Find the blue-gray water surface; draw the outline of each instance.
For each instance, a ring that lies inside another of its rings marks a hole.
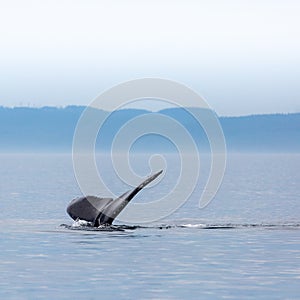
[[[198,204],[203,182],[198,186],[188,201],[173,214],[154,223],[122,231],[102,231],[78,230],[74,227],[69,228],[73,223],[65,211],[68,201],[81,194],[73,172],[71,156],[61,154],[7,155],[3,153],[0,157],[0,203],[1,207],[0,230],[0,299],[212,299],[299,299],[300,289],[300,154],[232,154],[228,157],[226,173],[221,187],[214,200],[205,209],[199,209]],[[178,176],[177,163],[171,163],[165,171],[165,181],[143,192],[132,201],[143,201],[163,194]],[[108,161],[99,157],[102,173],[107,175],[108,183],[117,194],[126,191],[126,187],[118,182]],[[138,157],[136,171],[147,175],[148,162]]]

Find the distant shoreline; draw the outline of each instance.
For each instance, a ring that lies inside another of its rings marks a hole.
[[[54,106],[50,106],[46,105],[40,106],[30,106],[22,105],[10,106],[0,105],[0,110],[3,109],[13,109],[11,110],[18,109],[23,109],[44,110],[52,110],[59,109],[57,110],[72,109],[81,109],[83,110],[89,106],[81,105],[76,105]],[[300,114],[300,110],[299,112],[289,112],[257,113],[253,113],[237,115],[224,115],[218,114],[219,119],[220,118],[241,118],[245,117],[262,116],[279,115],[283,115]],[[159,110],[151,111],[153,110],[138,108],[122,108],[119,110],[132,110],[150,112],[148,113],[156,112],[158,113],[165,110],[173,109],[176,107],[169,107],[171,108],[166,108]],[[113,112],[111,111],[100,109],[103,111],[109,113]]]
[[[73,137],[78,120],[86,107],[82,106],[50,107],[35,108],[29,107],[16,107],[12,108],[0,106],[0,152],[67,152],[71,152]],[[267,114],[243,116],[218,117],[224,133],[228,152],[232,152],[300,153],[300,113],[293,113],[287,114],[280,113],[276,114]],[[135,109],[124,109],[110,113],[102,110],[95,110],[98,117],[107,120],[99,133],[96,145],[96,151],[108,151],[111,147],[114,137],[122,126],[131,119],[146,114],[151,114],[149,110]],[[193,138],[200,152],[209,152],[209,144],[206,135],[201,126],[184,108],[170,108],[161,110],[158,113],[174,119],[185,127]],[[166,140],[149,135],[143,139],[138,140],[134,147],[135,152],[174,152],[174,146],[168,144]],[[207,110],[199,108],[189,108],[201,117],[205,118]]]

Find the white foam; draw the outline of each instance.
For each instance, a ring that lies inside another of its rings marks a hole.
[[[194,228],[203,228],[207,226],[206,224],[184,224],[180,226],[183,226],[181,227]]]
[[[90,222],[83,220],[77,219],[77,221],[76,219],[72,225],[72,227],[78,228],[77,227],[91,226],[91,222]]]

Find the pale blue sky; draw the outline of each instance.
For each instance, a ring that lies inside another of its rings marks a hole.
[[[202,95],[216,112],[221,115],[239,115],[259,113],[292,112],[300,112],[300,1],[293,0],[281,1],[276,0],[178,1],[140,1],[46,0],[42,1],[0,0],[0,104],[5,106],[28,105],[34,106],[53,105],[63,106],[71,104],[80,105],[87,105],[101,92],[121,82],[142,77],[160,77],[175,80],[187,85]]]

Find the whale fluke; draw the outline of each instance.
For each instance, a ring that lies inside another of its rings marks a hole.
[[[139,191],[140,191],[147,185],[159,176],[163,171],[162,170],[149,177],[138,186],[132,190],[126,192],[116,199],[114,200],[111,198],[102,198],[94,196],[89,196],[76,198],[71,201],[67,208],[67,212],[73,220],[77,220],[78,219],[87,221],[92,223],[94,227],[98,227],[101,225],[111,225],[114,220]]]

